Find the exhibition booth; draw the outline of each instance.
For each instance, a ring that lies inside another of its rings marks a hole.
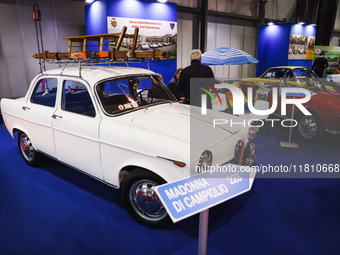
[[[63,49],[40,50],[38,32],[41,19],[39,7],[35,4],[33,10],[39,51],[31,54],[41,70],[29,81],[26,94],[14,99],[1,97],[0,134],[0,199],[2,203],[0,210],[0,254],[194,254],[324,254],[336,254],[338,250],[340,173],[340,93],[336,84],[340,77],[334,69],[339,67],[340,47],[316,45],[317,25],[294,22],[279,22],[265,25],[257,18],[257,41],[253,43],[257,54],[252,56],[243,49],[236,49],[227,44],[205,52],[192,62],[205,69],[189,78],[191,84],[184,84],[180,74],[175,89],[180,84],[190,91],[189,98],[177,97],[166,87],[179,67],[188,76],[186,66],[179,66],[177,59],[184,52],[178,53],[178,9],[184,12],[193,11],[193,23],[199,22],[201,35],[205,13],[206,30],[212,24],[209,15],[222,15],[217,11],[204,11],[204,6],[179,8],[175,2],[143,0],[97,0],[83,5],[86,35],[69,35]],[[225,66],[236,65],[256,65],[256,77],[229,78],[219,77],[200,77],[204,70],[210,73],[213,65]],[[328,65],[321,80],[313,71],[313,61],[324,51]],[[226,19],[222,14],[223,26],[254,21],[250,18],[240,22],[241,15],[233,14]],[[191,45],[200,45],[195,41]]]
[[[259,76],[271,67],[278,66],[303,66],[311,68],[313,60],[316,30],[316,26],[314,25],[303,24],[287,22],[288,23],[282,23],[260,26],[259,30],[258,45],[258,54],[257,56],[260,62],[257,66],[257,76]]]

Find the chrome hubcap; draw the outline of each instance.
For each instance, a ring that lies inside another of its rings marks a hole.
[[[299,129],[301,134],[306,138],[312,138],[316,135],[318,126],[316,121],[313,117],[305,116],[300,122]]]
[[[33,147],[29,138],[26,134],[22,134],[20,138],[20,148],[22,152],[22,153],[26,160],[31,161],[33,159],[34,155],[34,151]]]
[[[165,209],[153,188],[159,184],[149,180],[141,180],[136,182],[132,185],[130,189],[129,196],[130,202],[135,211],[143,218],[152,221],[158,221],[166,217],[167,213]]]

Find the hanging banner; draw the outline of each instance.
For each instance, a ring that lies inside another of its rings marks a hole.
[[[340,60],[340,47],[334,46],[315,46],[314,57],[314,59],[320,56],[321,52],[323,52],[325,53],[325,57],[328,61],[329,66],[325,71],[326,74],[338,74]],[[337,68],[338,70],[335,71],[334,68]]]
[[[137,41],[136,50],[139,51],[150,51],[157,50],[167,52],[170,59],[176,58],[177,44],[177,22],[168,21],[152,20],[130,18],[112,17],[108,16],[107,21],[108,33],[118,33],[122,30],[123,26],[127,26],[127,34],[133,34],[135,29],[135,28],[139,28],[139,33]],[[120,50],[129,50],[132,46],[132,38],[124,38],[123,41],[122,46]],[[110,42],[110,47],[115,46],[115,42]]]

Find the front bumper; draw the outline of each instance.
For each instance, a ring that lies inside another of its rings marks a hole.
[[[233,162],[234,164],[246,166],[254,166],[256,163],[255,148],[255,144],[250,142],[249,142],[245,145],[243,141],[241,140],[239,140],[236,145],[235,148],[235,156]]]
[[[340,135],[340,129],[336,129],[326,128],[326,132],[337,135]]]

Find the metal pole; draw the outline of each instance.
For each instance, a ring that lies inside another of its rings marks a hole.
[[[288,143],[291,144],[292,130],[293,129],[291,124],[290,128],[289,139]],[[293,104],[292,108],[291,119],[295,118],[294,117],[295,104]],[[295,96],[294,94],[294,98],[295,100]]]
[[[38,21],[40,34],[40,40],[41,44],[40,42],[41,47],[41,51],[42,53],[44,52],[43,39],[41,27],[41,21]],[[43,63],[43,70],[46,71],[45,62],[44,60]]]
[[[34,4],[33,7],[33,19],[35,23],[36,34],[38,50],[38,53],[43,53],[44,50],[43,45],[42,35],[41,24],[41,15],[39,7],[37,4]],[[43,62],[40,58],[39,60],[40,72],[42,73],[44,68],[45,72],[46,70],[45,65],[43,65]],[[38,28],[39,25],[39,30]]]
[[[199,1],[200,7],[201,22],[200,33],[200,49],[202,52],[203,54],[206,50],[207,34],[208,15],[208,0],[201,0]]]
[[[41,53],[40,49],[40,45],[38,33],[37,21],[33,21],[35,22],[36,36],[38,49],[38,53]],[[42,63],[40,58],[39,61],[40,71],[42,74]]]
[[[198,250],[198,255],[206,255],[207,247],[208,228],[209,213],[209,209],[206,210],[201,212],[199,216],[199,231]]]
[[[291,143],[292,133],[292,125],[288,128],[290,128],[289,134],[289,138],[288,142],[280,142],[280,145],[281,147],[290,148],[298,149],[299,147],[297,143]],[[286,79],[280,78],[280,90],[282,86],[282,82],[284,82],[284,86],[286,87],[287,86]],[[291,119],[293,119],[294,115],[295,105],[293,104],[292,108]],[[294,94],[294,98],[295,100],[295,96]]]

